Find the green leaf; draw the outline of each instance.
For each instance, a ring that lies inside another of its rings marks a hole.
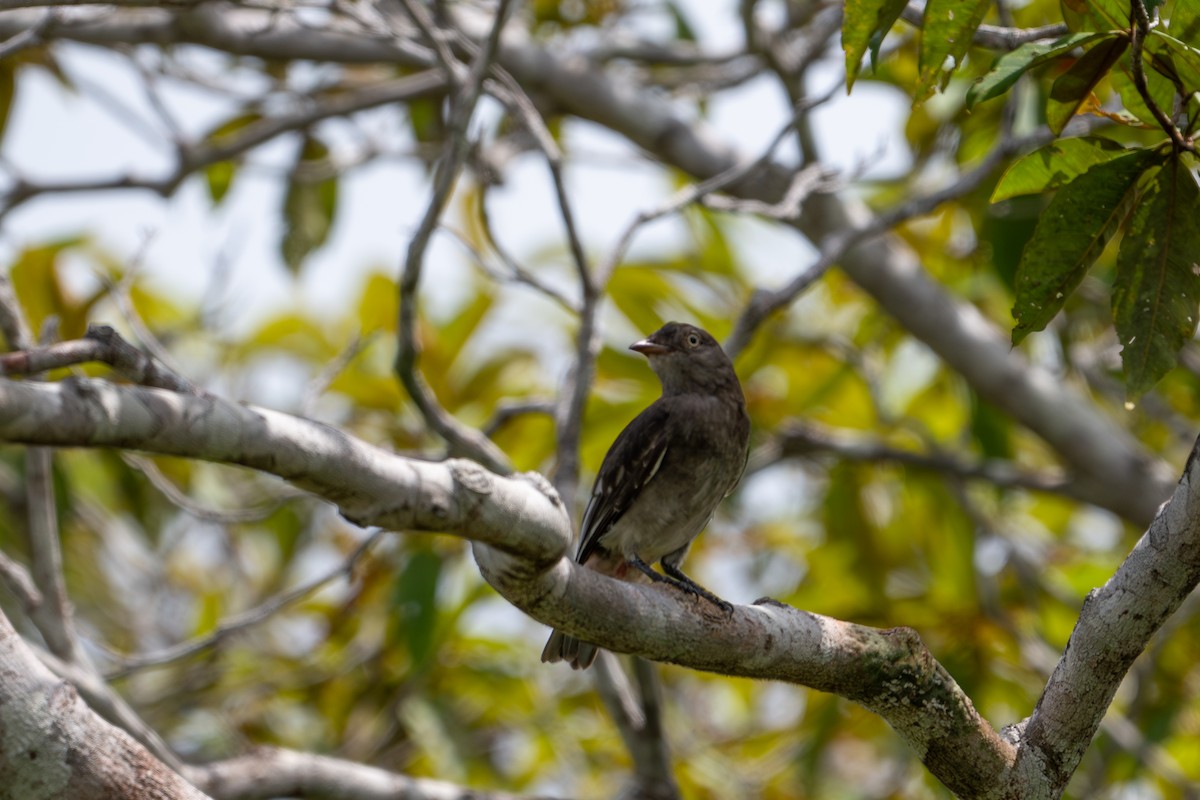
[[[989,0],[928,0],[925,9],[918,65],[919,69],[919,79],[916,97],[918,102],[929,96],[938,84],[948,78],[950,73],[959,66],[971,43],[972,37],[985,15],[990,5]],[[947,70],[943,68],[948,58],[954,61],[954,66]]]
[[[1031,69],[1054,59],[1076,48],[1111,35],[1106,33],[1082,32],[1061,37],[1050,42],[1029,42],[1000,57],[989,72],[977,80],[968,91],[965,104],[969,107],[1000,95],[1013,85],[1020,76]]]
[[[666,3],[666,7],[675,25],[675,39],[683,41],[694,42],[698,40],[694,29],[689,22],[681,7],[681,3],[670,0]]]
[[[1091,26],[1087,24],[1086,14],[1087,8],[1087,0],[1060,0],[1060,9],[1064,21],[1070,30],[1076,32],[1089,30]]]
[[[1128,0],[1085,0],[1086,16],[1091,28],[1102,30],[1128,30],[1130,23],[1130,4]]]
[[[413,134],[417,141],[423,143],[439,142],[443,139],[445,132],[445,121],[443,117],[444,96],[424,96],[413,99],[407,105],[409,121]]]
[[[69,319],[75,310],[76,304],[61,273],[63,255],[86,244],[87,240],[82,237],[65,237],[41,245],[29,247],[18,253],[9,270],[12,286],[34,336],[40,331],[46,319],[52,316],[59,318],[62,327],[67,327],[71,335],[77,335],[75,329],[82,326]],[[4,343],[11,349],[15,349],[14,343]]]
[[[238,165],[231,161],[221,161],[211,164],[205,168],[204,174],[209,193],[210,199],[214,206],[218,206],[227,194],[237,173]]]
[[[1122,346],[1122,357],[1128,395],[1139,397],[1175,365],[1177,352],[1194,335],[1200,295],[1200,192],[1187,166],[1174,157],[1148,183],[1119,250],[1112,300],[1114,321]]]
[[[290,271],[296,273],[310,254],[324,244],[332,227],[337,206],[338,186],[336,177],[318,178],[312,175],[316,168],[327,160],[329,152],[325,145],[311,136],[306,136],[298,158],[292,169],[283,207],[285,230],[281,245],[282,256]]]
[[[1200,91],[1200,49],[1185,42],[1158,29],[1152,29],[1146,41],[1146,51],[1151,54],[1151,64],[1156,71],[1169,77],[1173,77],[1182,83],[1185,91],[1190,92]]]
[[[1012,424],[1010,418],[1004,413],[973,391],[970,392],[971,434],[979,446],[980,452],[984,458],[1012,460],[1015,451],[1012,435]]]
[[[1023,250],[1032,237],[1039,219],[1044,210],[1045,203],[1040,195],[1025,195],[1008,199],[1003,202],[989,206],[983,218],[979,242],[990,252],[992,265],[996,275],[1010,294],[1015,292],[1017,270]]]
[[[1190,2],[1180,2],[1176,5],[1170,18],[1167,22],[1170,35],[1178,40],[1193,46],[1200,46],[1200,3]]]
[[[214,206],[219,205],[227,194],[237,173],[238,162],[233,160],[212,163],[204,169],[204,173],[211,200]],[[262,119],[262,115],[254,111],[240,113],[213,128],[202,137],[202,143],[209,145],[223,145],[234,139],[236,134]]]
[[[842,42],[846,57],[847,90],[848,94],[859,72],[863,56],[873,39],[881,39],[898,19],[906,4],[906,0],[847,0],[842,30]]]
[[[1017,323],[1012,335],[1015,346],[1029,333],[1043,329],[1061,308],[1066,298],[1075,289],[1113,234],[1123,214],[1126,198],[1140,176],[1151,164],[1157,153],[1151,150],[1136,150],[1127,155],[1094,166],[1059,190],[1040,219],[1033,237],[1025,249],[1018,270],[1015,302],[1012,312]]]
[[[1159,124],[1138,90],[1133,79],[1131,60],[1127,58],[1121,69],[1113,71],[1111,77],[1113,86],[1118,93],[1126,110],[1144,124],[1154,129],[1159,128]],[[1150,96],[1158,107],[1169,115],[1174,107],[1175,85],[1158,70],[1146,68],[1145,75]],[[1170,63],[1163,59],[1155,59],[1163,69],[1172,69]]]
[[[2,141],[6,130],[14,100],[16,80],[16,68],[12,60],[2,60],[0,64],[0,141]]]
[[[408,649],[414,668],[418,669],[426,664],[432,652],[437,614],[436,594],[442,563],[439,555],[427,550],[422,550],[413,554],[397,578],[392,593],[393,619],[393,640],[399,639]]]
[[[1099,82],[1119,59],[1129,45],[1128,39],[1124,37],[1113,37],[1094,46],[1069,69],[1053,83],[1046,109],[1047,124],[1056,135],[1060,133]]]
[[[1097,164],[1117,158],[1131,152],[1114,141],[1100,137],[1078,137],[1055,141],[1021,158],[1010,166],[1002,176],[989,199],[994,203],[1019,195],[1036,194],[1055,189],[1072,181]]]

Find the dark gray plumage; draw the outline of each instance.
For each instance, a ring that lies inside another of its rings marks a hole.
[[[704,529],[720,501],[735,488],[745,467],[750,427],[744,396],[732,364],[715,339],[704,330],[688,324],[672,322],[630,348],[645,355],[663,385],[663,395],[640,414],[619,434],[603,461],[582,520],[577,562],[604,574],[623,579],[645,578],[669,583],[728,609],[729,605],[688,578],[678,567],[693,540]],[[566,661],[578,670],[590,666],[597,654],[596,646],[554,631],[542,653],[542,662]],[[668,578],[649,567],[659,562]]]

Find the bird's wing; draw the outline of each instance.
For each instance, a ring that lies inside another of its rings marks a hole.
[[[668,406],[660,399],[642,412],[621,432],[606,455],[599,472],[581,523],[581,539],[577,557],[578,563],[584,563],[597,547],[600,538],[607,533],[636,500],[644,486],[654,477],[667,454],[670,415]]]

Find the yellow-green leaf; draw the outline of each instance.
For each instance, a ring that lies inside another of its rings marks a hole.
[[[285,231],[281,244],[282,257],[289,270],[296,274],[310,254],[324,244],[332,227],[337,208],[338,190],[337,177],[320,177],[320,170],[327,166],[328,148],[317,139],[307,135],[291,172],[283,209]]]
[[[917,101],[925,99],[957,69],[970,46],[973,35],[983,19],[990,5],[989,0],[929,0],[925,8],[919,58],[919,80],[916,96]],[[946,61],[950,60],[954,63],[947,68]]]

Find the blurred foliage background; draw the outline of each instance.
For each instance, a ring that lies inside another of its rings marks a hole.
[[[587,798],[612,796],[631,766],[588,676],[541,665],[537,657],[546,630],[500,600],[482,581],[462,540],[434,535],[372,535],[276,480],[218,464],[81,449],[54,458],[66,578],[87,642],[115,685],[183,757],[201,762],[276,743],[474,786]],[[762,326],[736,361],[754,423],[750,473],[688,556],[689,573],[732,602],[768,595],[789,605],[873,626],[912,626],[997,727],[1019,721],[1031,710],[1091,588],[1105,582],[1144,529],[1058,492],[991,478],[1007,471],[1049,484],[1061,475],[1057,455],[985,400],[836,268]],[[74,205],[54,206],[75,193],[45,190],[35,202],[41,214],[56,214],[69,236],[32,237],[22,218],[21,163],[9,155],[4,232],[8,276],[35,331],[54,321],[58,338],[78,337],[89,320],[111,323],[220,395],[310,416],[401,453],[441,458],[446,448],[422,420],[393,374],[400,262],[342,264],[338,303],[313,302],[310,268],[339,234],[353,229],[343,184],[375,159],[405,159],[416,209],[427,199],[430,164],[446,131],[444,95],[390,105],[373,113],[387,147],[348,148],[353,114],[284,132],[260,162],[252,151],[189,173],[179,192],[204,196],[216,216],[244,181],[279,187],[257,212],[275,219],[273,259],[236,265],[237,277],[209,263],[200,296],[174,287],[172,253],[109,242]],[[554,469],[555,423],[549,414],[574,353],[575,317],[551,293],[511,278],[496,243],[518,238],[512,257],[540,283],[573,298],[578,288],[553,200],[497,185],[507,164],[497,155],[515,136],[496,107],[480,115],[474,168],[459,183],[425,283],[437,301],[420,305],[421,370],[440,404],[465,424],[485,430],[521,471]],[[665,726],[684,798],[935,798],[949,796],[879,718],[847,701],[792,686],[729,679],[663,665]],[[696,322],[723,339],[756,288],[781,286],[813,260],[809,249],[769,221],[690,205],[617,264],[600,310],[603,336],[580,449],[586,486],[618,430],[658,395],[658,382],[626,344],[672,318]],[[537,44],[595,54],[597,43],[629,44],[631,56],[598,63],[703,120],[727,94],[750,119],[787,120],[788,100],[761,54],[740,35],[710,49],[711,29],[741,29],[746,9],[778,37],[800,37],[829,9],[821,3],[529,2],[511,22]],[[900,119],[858,111],[853,124],[903,132],[887,142],[901,167],[840,172],[843,188],[879,211],[954,181],[1009,137],[1044,126],[1045,93],[1062,65],[1033,70],[1012,95],[966,109],[963,102],[1001,53],[973,46],[940,93],[908,106],[918,82],[918,36],[902,22],[881,43],[853,92],[904,102]],[[1074,798],[1194,798],[1200,780],[1200,635],[1190,601],[1136,666],[1072,784]],[[1181,469],[1199,420],[1200,359],[1193,343],[1158,387],[1127,407],[1108,303],[1114,253],[1108,252],[1046,331],[1020,346],[1032,361],[1073,387],[1150,452]],[[225,94],[219,115],[178,115],[196,141],[215,142],[268,118],[278,108],[402,75],[404,67],[259,60],[187,47],[121,46],[101,56],[125,59],[159,92],[209,91]],[[1048,199],[1036,195],[988,202],[1005,163],[978,186],[901,225],[893,233],[918,256],[923,270],[1002,329],[1011,328],[1015,265]],[[612,187],[624,170],[645,170],[657,193],[609,191],[601,200],[621,220],[652,207],[691,180],[623,143],[597,155],[594,126],[548,104],[544,112],[570,176],[600,158]],[[93,90],[71,79],[97,48],[53,36],[3,60],[5,120],[38,126],[24,93],[48,77],[85,98]],[[26,561],[22,451],[0,449],[0,549]],[[987,7],[986,23],[1021,28],[1061,23],[1059,3],[1033,0]],[[801,76],[801,92],[842,81],[837,32],[818,41],[812,73]],[[1105,137],[1147,145],[1162,131],[1091,118]],[[251,625],[238,617],[300,586],[314,589]],[[234,325],[224,314],[222,281],[250,280]],[[1095,108],[1114,110],[1122,87],[1115,76],[1095,87]],[[596,260],[613,251],[614,240],[590,232],[583,243]],[[167,648],[200,638],[205,646],[176,658]],[[348,12],[340,4],[312,4],[324,19]],[[411,231],[397,227],[382,233],[402,246]],[[528,151],[504,155],[536,166],[541,156]],[[3,610],[18,623],[24,618],[5,592]]]

